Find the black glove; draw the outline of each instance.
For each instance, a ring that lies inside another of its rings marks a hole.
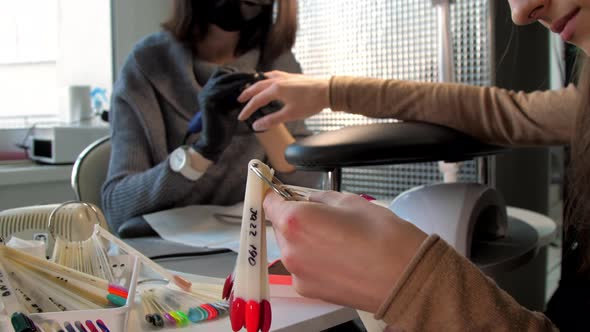
[[[209,160],[216,162],[221,154],[230,143],[235,131],[238,122],[237,116],[245,104],[237,102],[237,98],[246,87],[258,81],[267,78],[263,75],[258,73],[249,73],[239,72],[235,69],[230,67],[219,67],[212,75],[203,88],[198,97],[202,121],[202,129],[200,137],[193,145],[193,149]],[[260,109],[258,118],[277,110],[281,107],[278,103],[274,102]],[[251,125],[255,119],[247,123],[252,130]]]

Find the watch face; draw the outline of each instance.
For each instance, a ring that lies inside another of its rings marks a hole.
[[[179,149],[174,150],[170,157],[170,163],[172,170],[177,171],[177,172],[181,170],[186,160],[186,155],[185,151],[181,148],[177,148]]]

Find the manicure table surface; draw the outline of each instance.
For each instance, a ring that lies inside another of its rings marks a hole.
[[[272,320],[271,331],[293,332],[298,331],[321,331],[357,318],[357,312],[352,309],[326,303],[321,301],[298,297],[290,287],[271,285]],[[233,251],[215,254],[190,257],[185,257],[157,259],[156,262],[168,269],[181,272],[183,276],[195,282],[207,282],[223,284],[224,279],[233,269],[237,255]],[[190,324],[184,327],[159,329],[157,331],[165,332],[180,331],[196,331],[221,332],[231,331],[230,319],[226,314],[223,318],[212,321],[195,324]],[[139,305],[130,313],[128,331],[148,331],[153,330],[144,322]],[[135,242],[136,248],[141,251],[141,245],[132,239],[126,239],[126,242]],[[152,240],[151,245],[155,245]]]

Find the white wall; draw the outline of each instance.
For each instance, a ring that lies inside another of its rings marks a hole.
[[[157,31],[161,30],[160,24],[169,16],[170,0],[111,0],[113,16],[112,24],[113,38],[113,59],[114,63],[113,72],[113,77],[116,78],[127,56],[131,51],[136,43],[144,36]]]

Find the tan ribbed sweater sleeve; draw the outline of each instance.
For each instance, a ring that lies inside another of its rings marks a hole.
[[[558,331],[542,313],[530,311],[521,306],[509,295],[497,287],[493,280],[487,277],[475,266],[436,235],[432,235],[424,242],[408,267],[376,314],[376,319],[382,319],[396,330],[407,331]]]
[[[330,80],[330,102],[332,111],[341,111],[379,118],[395,118],[400,120],[428,122],[454,128],[488,143],[504,145],[517,145],[521,146],[563,144],[569,143],[574,126],[579,102],[579,92],[573,85],[564,89],[529,93],[517,92],[491,87],[482,87],[459,84],[413,82],[407,81],[335,76]]]

